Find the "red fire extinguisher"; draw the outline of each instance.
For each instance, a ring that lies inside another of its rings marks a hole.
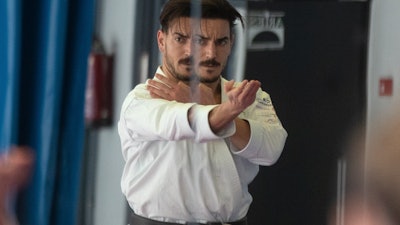
[[[86,126],[91,127],[108,126],[112,124],[112,118],[113,114],[112,111],[113,103],[112,99],[113,95],[113,78],[112,74],[113,68],[113,56],[106,54],[101,42],[96,38],[93,39],[91,52],[88,58],[87,83],[85,97],[85,120]]]

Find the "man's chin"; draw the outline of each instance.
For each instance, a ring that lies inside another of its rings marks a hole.
[[[187,82],[191,80],[192,78],[192,71],[190,70],[186,71],[185,71],[178,73],[180,74],[175,74],[175,77],[179,80],[185,82]]]
[[[214,73],[209,72],[205,74],[199,76],[198,78],[200,82],[205,83],[213,83],[219,80],[220,74],[215,71],[212,72]]]
[[[199,72],[199,74],[200,74],[205,77],[212,77],[219,76],[222,71],[221,72],[220,67],[202,67]]]

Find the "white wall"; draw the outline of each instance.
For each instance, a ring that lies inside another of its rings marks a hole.
[[[400,104],[399,100],[400,96],[400,12],[400,0],[372,0],[372,6],[369,50],[368,75],[368,102],[367,111],[368,135],[371,130],[373,125],[380,122],[381,119],[392,112],[393,107]],[[379,96],[379,80],[390,76],[393,80],[393,96]]]
[[[97,0],[98,15],[97,18],[96,29],[107,53],[113,53],[115,57],[114,74],[114,110],[113,127],[101,128],[98,134],[98,157],[97,161],[95,199],[93,224],[98,225],[121,225],[125,224],[126,212],[126,206],[125,199],[121,193],[120,180],[124,163],[122,157],[119,138],[117,130],[117,123],[122,102],[127,93],[132,89],[132,76],[133,66],[132,61],[134,37],[133,37],[135,9],[136,0]]]

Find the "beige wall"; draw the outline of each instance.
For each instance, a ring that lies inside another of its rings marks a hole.
[[[400,34],[400,28],[398,24],[400,23],[400,0],[373,0],[372,3],[371,24],[370,33],[369,54],[368,71],[368,84],[367,88],[368,92],[368,106],[367,119],[368,129],[372,129],[371,125],[378,122],[384,116],[392,111],[391,108],[400,104]],[[380,80],[383,78],[393,78],[393,96],[379,96]]]

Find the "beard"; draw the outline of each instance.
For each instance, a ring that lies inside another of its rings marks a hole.
[[[181,65],[186,66],[186,72],[190,73],[189,75],[185,74],[179,73],[174,65],[169,59],[170,58],[166,58],[166,65],[168,69],[176,79],[185,82],[189,82],[194,81],[204,83],[213,83],[219,80],[220,78],[219,76],[211,77],[204,77],[197,73],[196,72],[194,68],[195,68],[194,61],[192,57],[187,57],[178,61],[178,65]],[[214,59],[211,59],[199,62],[199,66],[198,67],[204,66],[205,67],[221,67],[221,65],[223,65]]]

